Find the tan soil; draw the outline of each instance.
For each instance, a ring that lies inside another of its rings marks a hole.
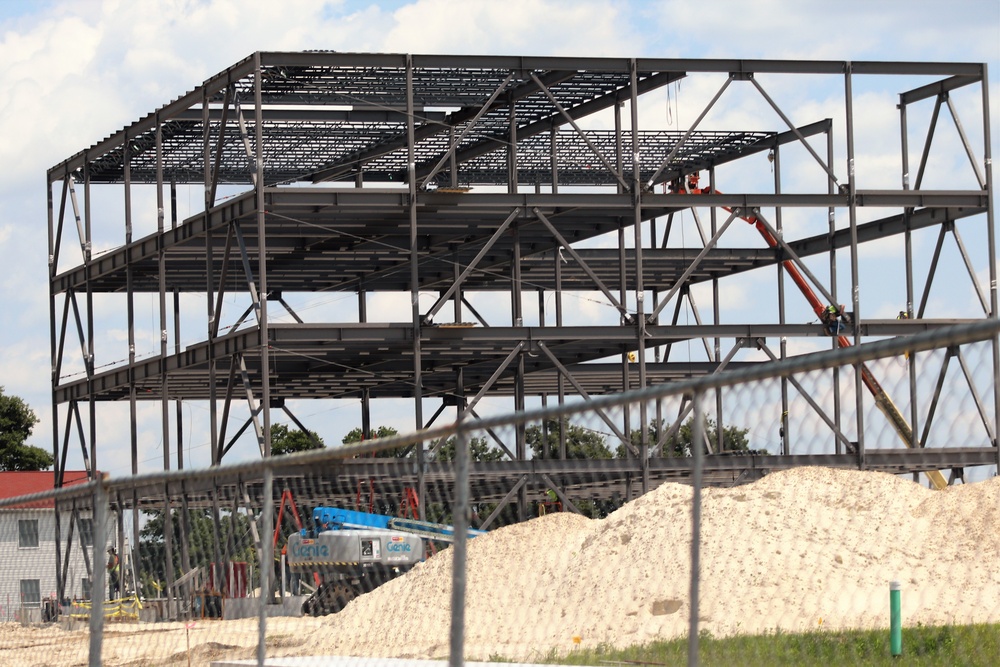
[[[770,475],[752,485],[703,491],[699,628],[715,635],[889,626],[889,581],[901,581],[904,624],[1000,623],[1000,478],[936,492],[887,474],[804,468]],[[692,488],[668,483],[598,522],[564,512],[496,530],[469,542],[465,653],[469,659],[506,658],[524,661],[598,645],[620,647],[686,635],[688,627]],[[451,551],[443,551],[407,574],[352,602],[342,613],[325,618],[269,619],[268,655],[348,655],[382,657],[447,657],[450,623]],[[15,665],[86,665],[87,631],[5,624],[0,625],[0,663]],[[105,637],[104,665],[187,665],[184,624],[111,625]],[[253,658],[257,620],[249,620],[199,623],[190,632],[193,665],[204,665],[222,657]]]

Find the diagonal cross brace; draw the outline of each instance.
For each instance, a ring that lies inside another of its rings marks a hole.
[[[486,394],[504,371],[510,364],[521,352],[525,345],[524,341],[520,341],[508,355],[483,386],[477,395],[468,403],[467,410],[471,410]]]
[[[592,401],[591,397],[553,353],[548,348],[543,342],[539,341],[538,346],[549,359],[557,369],[574,387],[582,398],[587,401]],[[606,414],[602,409],[596,409],[597,414],[609,427],[620,440],[636,458],[639,458],[639,452],[630,441]]]
[[[483,115],[492,108],[495,100],[505,89],[513,78],[515,73],[511,72],[497,88],[483,105],[472,119],[465,126],[459,136],[454,139],[449,148],[435,165],[424,178],[421,187],[426,188],[427,184],[434,178],[449,158],[454,156],[457,148]]]
[[[520,214],[521,210],[518,206],[510,214],[486,243],[476,256],[463,271],[445,293],[441,295],[435,303],[423,317],[424,323],[430,323],[433,317],[456,292],[461,286],[469,275],[475,270],[479,263],[486,254],[505,233],[513,221]]]
[[[809,269],[791,247],[768,221],[760,214],[759,210],[755,210],[754,217],[767,231],[776,241],[783,251],[791,257],[790,261],[803,273],[810,279],[816,288],[830,304],[836,303],[834,297],[827,291],[823,285]]]
[[[570,244],[539,209],[535,208],[531,210],[535,215],[552,234],[563,248],[573,257],[588,276],[593,280],[596,285],[619,311],[623,318],[627,321],[631,319],[631,316],[626,309],[611,292],[592,269],[588,265]]]
[[[675,283],[668,293],[661,299],[659,303],[653,311],[647,318],[650,323],[654,322],[667,304],[686,283],[688,279],[700,264],[703,259],[716,245],[721,237],[733,221],[738,216],[739,209],[733,209],[729,216],[717,232],[709,241]]]
[[[844,444],[848,452],[854,453],[856,449],[853,443],[842,433],[833,420],[829,418],[825,412],[815,401],[798,381],[793,376],[788,376],[787,379],[833,432],[836,438]],[[762,339],[757,339],[758,347],[773,361],[777,361],[778,357],[769,349]]]
[[[655,445],[651,450],[651,456],[662,456],[663,445],[678,432],[684,419],[693,409],[693,402],[689,402],[681,408],[677,419],[665,433],[660,437]],[[723,371],[724,369],[742,347],[741,340],[737,340],[736,343],[726,356],[717,366],[712,374],[717,374]]]
[[[763,97],[796,136],[799,141],[816,161],[826,172],[834,184],[838,184],[838,179],[831,169],[815,151],[802,134],[794,125],[767,93],[754,77],[749,77],[749,79]]]
[[[604,165],[607,170],[616,178],[626,192],[629,190],[629,186],[625,181],[622,176],[576,123],[572,116],[568,113],[551,92],[548,87],[544,85],[538,77],[532,72],[530,75],[535,82],[553,105],[566,120],[574,129],[592,151]]]
[[[733,78],[729,76],[723,84],[720,89],[692,125],[678,142],[671,150],[654,173],[648,180],[646,184],[646,189],[651,189],[656,182],[661,173],[668,167],[675,156],[693,133],[704,118],[714,106],[731,83]]]
[[[511,460],[517,460],[517,457],[512,453],[504,442],[496,433],[492,427],[486,427],[485,430],[508,457]],[[474,418],[481,421],[482,419],[475,411],[470,409],[469,412]]]

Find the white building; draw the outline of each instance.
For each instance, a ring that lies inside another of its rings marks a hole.
[[[56,598],[57,592],[55,534],[55,501],[49,500],[24,506],[0,508],[0,620],[5,621],[17,618],[36,618],[36,613],[24,611],[41,609],[43,599]],[[66,562],[66,540],[73,514],[68,507],[60,515],[61,536],[60,567],[65,566],[66,577],[65,598],[91,599],[91,570],[88,570],[82,545],[86,550],[92,569],[95,565],[92,514],[90,508],[79,510],[73,530],[73,544]],[[0,472],[0,498],[10,498],[52,490],[54,486],[54,473],[50,471]],[[64,487],[87,481],[87,473],[83,471],[65,471]],[[97,554],[96,567],[105,567],[104,554]]]

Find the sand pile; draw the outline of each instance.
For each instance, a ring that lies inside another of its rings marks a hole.
[[[732,489],[706,489],[703,494],[700,627],[715,635],[889,626],[888,587],[891,580],[901,581],[904,624],[1000,622],[1000,478],[936,492],[887,474],[807,468],[773,474],[753,484]],[[466,655],[473,660],[496,656],[521,660],[602,644],[619,647],[685,635],[688,627],[692,488],[670,483],[630,503],[604,520],[595,521],[567,513],[555,514],[494,531],[469,543]],[[451,551],[444,551],[403,576],[352,602],[342,613],[325,618],[305,643],[312,653],[398,657],[447,657],[452,566]]]
[[[901,581],[903,621],[906,625],[1000,621],[1000,478],[936,492],[892,475],[806,468],[773,474],[754,484],[730,489],[705,489],[703,499],[700,628],[714,635],[888,626],[888,583]],[[469,542],[466,658],[499,657],[527,661],[579,647],[626,646],[685,635],[688,627],[692,488],[670,483],[632,502],[600,522],[564,512],[496,530]],[[403,576],[350,603],[340,614],[321,618],[270,618],[267,627],[267,655],[347,655],[381,657],[445,657],[448,653],[452,559],[447,549]],[[103,665],[189,665],[205,666],[221,658],[253,658],[257,637],[257,619],[198,622],[190,631],[184,623],[108,624],[104,637]],[[0,664],[75,667],[86,664],[88,637],[85,625],[68,631],[54,625],[33,628],[7,622],[0,625]]]

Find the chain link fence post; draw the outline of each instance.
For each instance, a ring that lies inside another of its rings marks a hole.
[[[464,648],[465,602],[467,580],[466,573],[469,512],[469,499],[470,439],[468,430],[461,424],[456,435],[455,456],[455,502],[453,512],[454,540],[453,549],[453,575],[452,579],[450,648],[449,667],[462,667]],[[464,414],[459,417],[460,423]]]
[[[104,622],[104,607],[105,591],[107,591],[106,570],[104,564],[98,560],[97,554],[106,554],[107,545],[108,505],[108,494],[103,476],[96,480],[93,493],[93,542],[94,546],[93,583],[91,590],[91,606],[89,620],[89,651],[88,664],[92,667],[102,667],[102,650]]]
[[[273,468],[268,464],[263,471],[263,488],[260,542],[260,590],[258,615],[259,623],[258,631],[257,662],[258,666],[263,667],[266,657],[267,604],[271,594],[271,581],[274,564],[271,536],[273,529],[274,517],[273,494]]]
[[[691,444],[691,453],[693,460],[692,483],[693,488],[692,505],[692,519],[690,581],[690,610],[688,648],[688,667],[696,667],[699,663],[699,604],[700,558],[701,506],[701,495],[703,476],[704,458],[703,447],[705,439],[704,432],[704,417],[702,405],[702,391],[696,391],[693,396],[693,420]]]

